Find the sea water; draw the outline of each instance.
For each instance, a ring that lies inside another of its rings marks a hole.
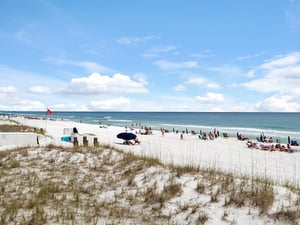
[[[139,128],[150,127],[155,130],[158,130],[163,128],[171,132],[176,131],[180,132],[193,131],[197,133],[201,132],[207,132],[211,131],[215,128],[221,133],[227,133],[232,136],[238,133],[254,138],[259,136],[263,133],[269,137],[273,137],[274,140],[277,139],[281,142],[287,142],[287,137],[290,136],[290,139],[299,140],[300,138],[300,113],[258,112],[76,112],[58,112],[54,111],[52,115],[47,115],[47,112],[3,112],[1,113],[20,114],[41,117],[47,117],[53,119],[68,120],[93,124],[113,125],[118,126]]]

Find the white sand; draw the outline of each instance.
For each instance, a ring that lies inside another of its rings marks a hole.
[[[153,157],[160,159],[164,163],[172,163],[177,165],[216,169],[235,174],[238,176],[250,176],[268,178],[280,184],[285,184],[287,183],[298,186],[300,185],[300,152],[290,153],[276,151],[270,152],[247,148],[245,141],[240,141],[235,138],[226,138],[220,137],[214,140],[200,140],[197,135],[185,135],[182,141],[179,134],[166,133],[163,137],[159,131],[153,131],[153,135],[137,135],[141,142],[141,145],[123,145],[121,140],[116,137],[117,134],[126,130],[122,127],[110,126],[106,128],[100,128],[100,126],[69,121],[57,121],[29,119],[22,117],[16,117],[15,120],[22,124],[36,127],[46,129],[46,133],[51,137],[40,141],[41,145],[52,143],[61,145],[72,146],[72,144],[60,141],[63,135],[64,128],[71,128],[76,127],[80,134],[88,136],[89,144],[93,145],[93,138],[97,137],[100,144],[106,144],[127,152],[133,152],[139,155]],[[133,129],[128,132],[138,132]]]

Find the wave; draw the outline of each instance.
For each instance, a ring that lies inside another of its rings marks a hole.
[[[134,121],[132,120],[127,120],[123,119],[125,120],[119,119],[109,119],[107,120],[111,122],[116,122],[127,123],[131,123]]]
[[[300,136],[300,132],[279,130],[267,128],[266,129],[260,128],[255,128],[235,127],[231,127],[211,126],[194,125],[186,124],[174,124],[162,123],[164,124],[159,124],[163,127],[169,129],[173,129],[173,128],[177,130],[183,129],[183,130],[187,129],[192,130],[198,132],[201,130],[205,132],[213,131],[214,127],[215,128],[220,131],[218,132],[224,133],[228,133],[233,134],[240,133],[245,135],[254,136],[258,136],[263,133],[268,136],[279,137],[285,137],[289,136],[294,137],[298,137]]]

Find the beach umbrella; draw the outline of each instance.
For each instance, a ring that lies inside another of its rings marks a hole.
[[[119,133],[117,136],[117,138],[122,139],[128,141],[128,140],[132,140],[136,139],[137,136],[136,135],[132,133],[122,132],[123,133]]]

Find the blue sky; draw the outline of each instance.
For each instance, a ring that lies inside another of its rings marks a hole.
[[[88,1],[54,0],[0,0],[0,110],[45,110],[49,108],[55,111],[77,110],[86,111],[253,111],[299,112],[300,106],[300,0],[231,0],[227,1],[177,0],[93,0]]]

